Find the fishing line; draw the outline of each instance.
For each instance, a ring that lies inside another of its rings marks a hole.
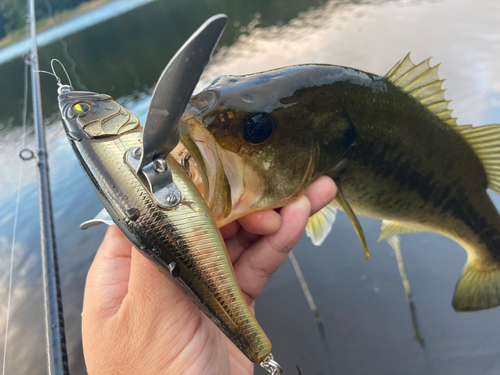
[[[8,335],[10,312],[12,290],[13,278],[13,268],[17,225],[20,202],[23,167],[24,161],[22,161],[20,165],[15,211],[13,229],[10,266],[9,283],[8,294],[7,309],[4,346],[3,359],[2,374],[5,375]],[[24,92],[23,109],[22,132],[22,145],[24,150],[26,135],[27,100],[28,90],[28,64],[25,64],[24,75]],[[20,155],[22,159],[21,153],[24,151],[21,151]]]
[[[57,81],[57,85],[61,87],[63,85],[59,76],[55,73],[54,62],[56,62],[60,64],[60,65],[63,69],[69,82],[69,86],[72,86],[72,83],[70,78],[63,64],[57,59],[52,59],[51,61],[51,65],[52,73],[47,71],[41,70],[35,70],[35,72],[43,73],[51,75],[55,77]]]

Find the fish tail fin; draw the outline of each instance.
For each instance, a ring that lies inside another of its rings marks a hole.
[[[467,261],[456,287],[453,299],[453,306],[456,311],[477,311],[492,308],[500,305],[500,263],[496,261],[483,262],[473,258]],[[467,126],[456,126],[455,128],[472,148],[482,163],[487,176],[488,188],[500,195],[500,124],[493,124],[479,127]],[[487,250],[487,254],[493,255],[493,259],[497,259],[500,252],[497,239],[495,246],[490,245]],[[498,212],[491,203],[493,217],[498,217]],[[469,257],[476,252],[469,248]],[[497,219],[497,225],[492,225],[500,231]],[[467,244],[463,248],[468,249]]]
[[[489,309],[500,305],[500,265],[496,264],[488,268],[480,267],[474,262],[468,260],[462,271],[460,278],[456,286],[452,304],[455,310],[461,312],[468,312]]]

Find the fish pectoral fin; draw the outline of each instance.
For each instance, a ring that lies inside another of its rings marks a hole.
[[[386,220],[382,220],[381,232],[379,237],[378,242],[389,239],[391,237],[402,234],[415,233],[421,230],[406,225],[396,221]]]
[[[321,210],[309,218],[306,228],[306,235],[311,238],[312,243],[316,246],[321,246],[327,236],[330,232],[336,218],[337,209],[333,206],[332,202]]]
[[[92,219],[84,222],[80,224],[80,229],[83,230],[87,229],[93,226],[95,226],[101,224],[105,224],[109,226],[115,224],[113,220],[105,208],[104,208]]]
[[[472,262],[468,261],[463,269],[459,280],[456,286],[452,304],[454,309],[459,312],[466,312],[482,310],[492,308],[500,305],[500,265],[495,265],[492,267],[485,269],[477,267]]]
[[[348,216],[357,234],[364,252],[366,259],[368,260],[370,256],[363,230],[355,214],[350,206],[345,199],[341,191],[339,184],[337,182],[337,194],[335,200],[339,204]]]

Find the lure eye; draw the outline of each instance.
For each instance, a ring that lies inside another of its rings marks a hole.
[[[245,140],[253,144],[261,144],[268,140],[274,132],[274,125],[272,120],[270,116],[266,113],[260,113],[249,118],[244,122],[243,133]]]
[[[90,110],[90,106],[88,104],[84,103],[77,103],[79,104],[75,104],[72,108],[72,111],[77,114],[82,114],[87,112]]]

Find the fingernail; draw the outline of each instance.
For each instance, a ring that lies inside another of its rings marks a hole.
[[[308,216],[310,215],[311,205],[309,200],[306,196],[302,195],[298,200],[288,206],[294,211],[300,211],[301,214],[303,211],[307,213],[307,217]]]
[[[303,208],[308,207],[310,208],[310,202],[308,198],[304,195],[303,195],[293,204],[295,204],[299,207]]]

